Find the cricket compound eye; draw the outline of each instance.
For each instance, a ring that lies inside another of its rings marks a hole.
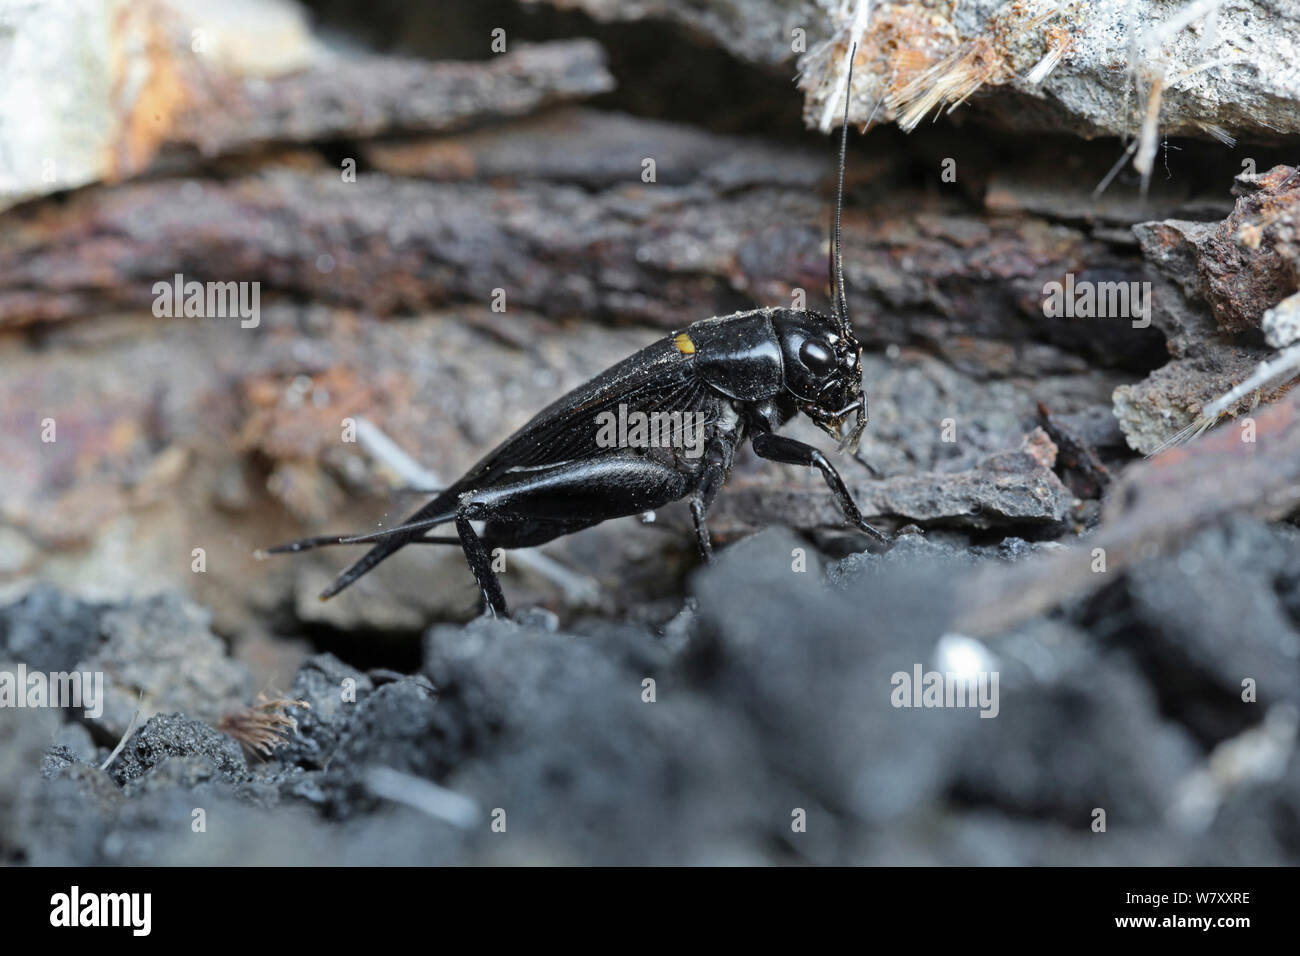
[[[827,344],[817,339],[808,339],[801,345],[799,355],[801,361],[808,370],[814,374],[820,376],[828,374],[835,366],[835,355]]]

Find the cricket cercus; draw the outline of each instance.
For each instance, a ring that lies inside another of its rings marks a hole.
[[[327,545],[375,545],[321,594],[323,600],[340,592],[398,550],[410,544],[460,544],[491,614],[506,616],[507,605],[488,549],[531,547],[614,518],[640,514],[689,497],[699,547],[707,561],[713,556],[705,516],[731,470],[734,451],[745,439],[760,458],[819,469],[848,523],[886,545],[892,540],[866,522],[833,465],[818,448],[775,433],[778,428],[801,412],[853,452],[867,423],[867,402],[862,386],[861,350],[849,320],[842,268],[840,226],[850,97],[846,94],[829,262],[832,314],[790,309],[767,308],[701,320],[640,350],[549,405],[402,524],[377,533],[309,538],[271,548],[271,552],[296,552]],[[599,424],[615,412],[696,414],[704,424],[702,455],[684,455],[681,448],[617,447],[598,440]],[[431,529],[453,522],[457,535],[430,536]],[[484,521],[481,535],[471,526],[474,521]]]

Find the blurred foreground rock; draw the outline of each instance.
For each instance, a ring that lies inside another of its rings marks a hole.
[[[750,538],[692,581],[693,609],[663,631],[593,619],[562,631],[502,621],[437,626],[425,635],[419,675],[363,674],[324,654],[304,665],[293,691],[311,705],[301,731],[267,761],[246,761],[235,742],[182,715],[158,716],[136,731],[105,775],[62,748],[51,751],[40,780],[40,752],[54,741],[49,712],[0,710],[1,749],[15,764],[0,780],[0,796],[27,825],[0,838],[3,859],[39,863],[678,863],[1215,864],[1300,862],[1294,737],[1283,731],[1298,672],[1295,607],[1285,604],[1236,642],[1224,642],[1218,616],[1164,611],[1197,600],[1205,583],[1178,570],[1226,555],[1258,583],[1300,579],[1300,542],[1293,530],[1239,522],[1107,580],[1107,609],[1089,604],[1054,620],[1036,620],[980,642],[953,635],[949,580],[992,564],[1029,565],[1036,548],[1006,548],[974,558],[961,543],[912,537],[889,556],[864,555],[800,573],[790,562],[801,541],[772,531]],[[971,667],[998,672],[997,695],[967,708],[899,707],[897,674]],[[1277,713],[1254,768],[1206,777],[1208,759]],[[190,826],[193,806],[207,810],[210,830],[196,840]],[[1257,702],[1242,702],[1239,676],[1259,677]],[[1108,816],[1104,835],[1091,828],[1099,806]]]
[[[197,718],[215,723],[226,711],[240,706],[251,689],[248,671],[228,657],[225,645],[209,631],[210,613],[171,594],[116,605],[80,602],[49,587],[40,587],[6,608],[0,618],[0,658],[21,660],[35,671],[103,674],[103,697],[98,703],[103,712],[85,721],[101,743],[115,743],[126,731],[138,709],[140,723],[156,712],[183,710]]]

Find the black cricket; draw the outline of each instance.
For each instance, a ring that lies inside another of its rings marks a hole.
[[[849,320],[841,260],[840,222],[847,143],[849,98],[846,94],[829,262],[832,315],[800,310],[767,308],[699,321],[644,348],[552,403],[398,527],[370,534],[316,537],[274,547],[271,552],[296,552],[322,546],[378,542],[320,595],[322,600],[334,596],[407,544],[460,544],[490,612],[504,617],[509,611],[497,576],[491,565],[490,549],[531,547],[614,518],[640,514],[688,497],[699,547],[707,561],[713,557],[705,516],[731,470],[735,449],[746,439],[760,458],[819,469],[849,524],[886,544],[892,540],[865,521],[834,466],[818,448],[775,433],[778,428],[800,412],[853,452],[868,421],[858,343]],[[597,443],[597,417],[622,405],[647,414],[658,412],[704,413],[704,454],[689,458],[680,447],[606,448]],[[450,522],[455,524],[456,536],[429,536],[427,531]],[[470,525],[484,521],[481,535]]]

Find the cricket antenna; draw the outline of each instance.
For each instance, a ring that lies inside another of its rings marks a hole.
[[[836,199],[834,214],[832,244],[833,248],[830,277],[833,300],[833,312],[841,327],[841,331],[847,332],[850,327],[844,284],[841,248],[841,217],[846,160],[849,110],[851,99],[851,87],[853,67],[857,44],[851,46],[846,83],[845,105],[842,126]]]

